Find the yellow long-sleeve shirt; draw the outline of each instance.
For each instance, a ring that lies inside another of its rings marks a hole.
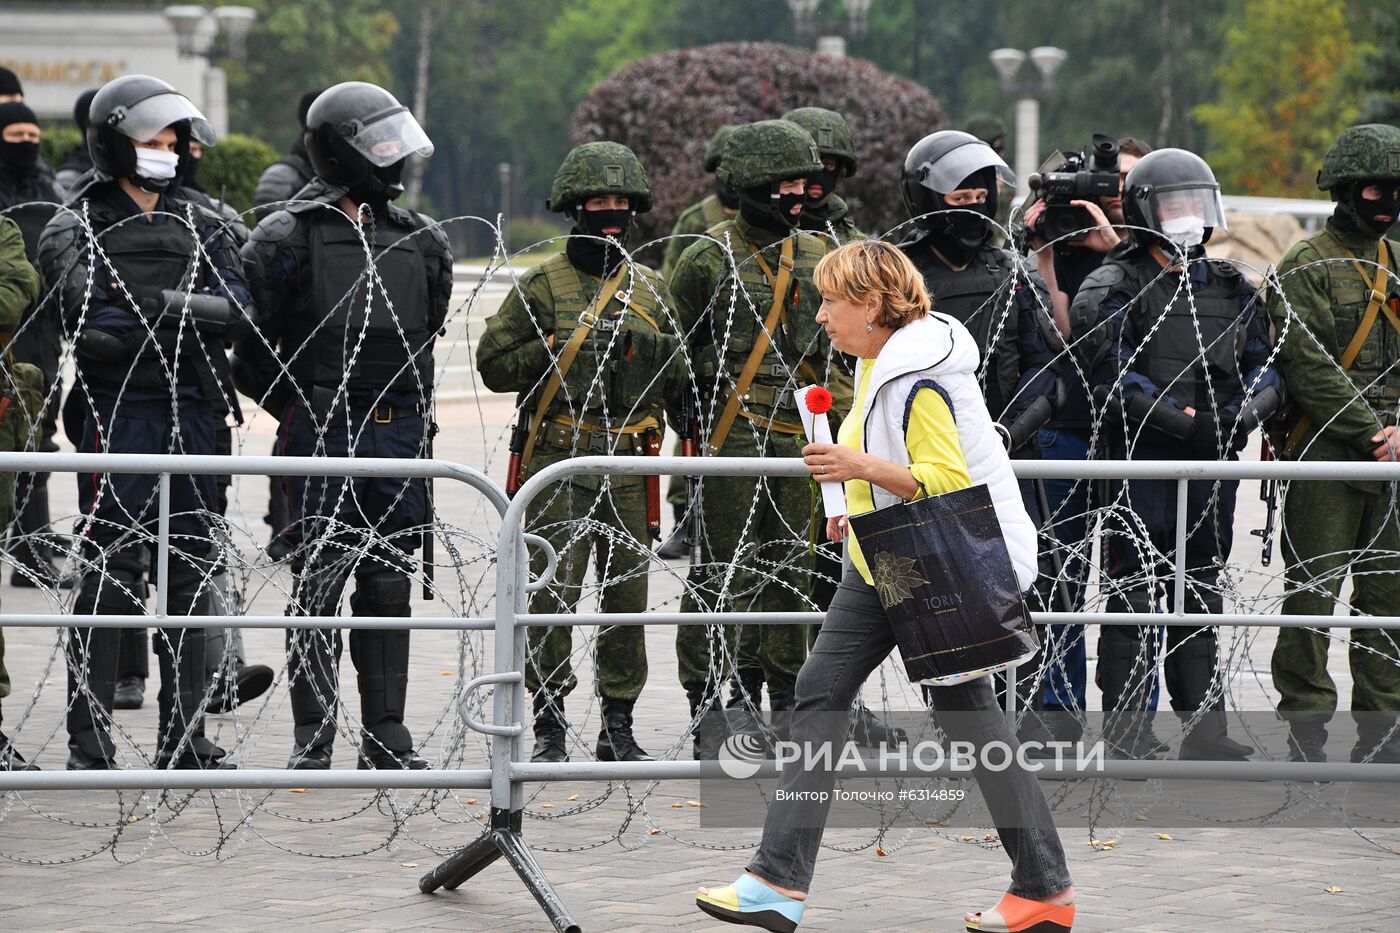
[[[949,492],[971,486],[971,479],[960,445],[952,413],[943,397],[934,389],[926,387],[918,390],[910,411],[906,439],[910,472],[922,488],[916,498]],[[837,443],[858,451],[863,450],[863,422],[855,413],[866,411],[874,360],[859,359],[853,416],[844,419],[838,432]],[[851,480],[844,484],[848,515],[858,515],[875,509],[870,483],[864,480]],[[853,531],[848,527],[850,558],[866,583],[873,585],[873,579]]]

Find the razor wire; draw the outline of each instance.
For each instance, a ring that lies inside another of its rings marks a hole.
[[[198,574],[198,597],[232,609],[257,605],[295,613],[320,599],[303,568],[319,562],[341,579],[366,562],[397,566],[436,606],[416,601],[414,609],[470,618],[490,613],[498,520],[480,501],[435,503],[427,524],[398,529],[354,526],[337,516],[359,508],[355,483],[309,480],[287,528],[261,528],[263,492],[243,478],[189,514],[206,551],[188,555]],[[366,798],[307,808],[267,792],[122,792],[113,808],[76,814],[38,794],[6,793],[0,801],[0,827],[30,817],[54,828],[72,846],[60,855],[27,853],[23,843],[0,844],[0,858],[48,865],[105,855],[127,862],[165,845],[192,856],[232,857],[251,841],[309,857],[351,857],[409,846],[444,853],[487,824],[486,807],[471,791],[379,791]],[[775,589],[794,611],[821,611],[817,588],[833,587],[838,551],[815,535],[816,491],[802,515],[786,512],[773,482],[756,477],[752,501],[738,503],[735,557],[704,572],[654,555],[651,542],[618,529],[620,483],[605,477],[593,489],[562,483],[541,498],[541,513],[557,503],[569,518],[525,529],[554,541],[561,562],[554,579],[579,579],[566,595],[551,583],[540,597],[584,611],[620,583],[646,581],[646,611],[676,609],[686,594],[709,611],[740,610]],[[500,221],[467,216],[423,224],[410,237],[479,224],[491,229],[496,246],[474,284],[458,286],[431,353],[437,360],[432,384],[414,384],[429,407],[418,449],[426,453],[438,420],[451,408],[453,457],[501,477],[513,420],[525,418],[552,370],[545,368],[511,411],[481,385],[474,361],[484,319],[505,292],[530,302],[522,278],[540,256],[565,245],[562,237],[511,253]],[[1080,518],[1065,499],[1042,516],[1040,596],[1049,607],[1066,587],[1084,593],[1073,608],[1100,612],[1126,588],[1145,590],[1164,602],[1170,594],[1169,555],[1154,544],[1134,503],[1131,483],[1090,500],[1084,537],[1060,543],[1057,529]],[[525,815],[549,832],[533,844],[549,852],[643,845],[654,834],[696,849],[745,849],[757,843],[676,825],[676,802],[663,781],[603,784],[559,806],[545,784],[529,793]],[[677,347],[645,384],[648,395],[678,369],[677,389],[700,398],[703,425],[714,425],[725,397],[689,352],[701,326],[714,328],[719,359],[745,351],[733,335],[762,328],[766,302],[751,295],[742,281],[755,259],[731,239],[696,236],[721,248],[726,270],[702,321],[681,322],[665,284],[639,271],[665,241],[619,251],[629,294],[641,289],[660,310],[659,327],[677,337]],[[72,612],[79,578],[94,575],[129,599],[140,594],[107,570],[109,554],[92,546],[98,516],[70,511],[34,533],[11,529],[5,562],[38,587],[37,597],[55,617]],[[9,700],[5,729],[17,748],[51,768],[63,751],[64,723],[43,713],[72,706],[63,696],[71,631],[60,627],[37,674],[10,666],[19,688]],[[217,683],[210,682],[199,708],[211,736],[240,765],[273,762],[291,748],[285,657],[247,657],[275,668],[274,682],[262,699],[220,715],[211,705]],[[1192,598],[1217,597],[1228,612],[1274,612],[1291,591],[1280,567],[1269,568],[1237,527],[1233,551],[1217,565],[1214,582],[1187,581]],[[874,808],[870,828],[827,841],[837,851],[897,850],[929,834],[957,844],[995,845],[989,834],[948,831],[957,807]],[[456,693],[427,710],[410,687],[409,711],[417,748],[428,750],[435,767],[476,767],[490,763],[491,749],[456,716]],[[372,215],[353,223],[365,258],[350,315],[360,326],[314,338],[340,340],[348,368],[373,348],[370,305],[381,299],[410,358],[426,350],[412,346],[379,274]],[[1089,832],[1103,835],[1169,795],[1160,785],[1083,781],[1056,786],[1052,806],[1087,811]],[[1232,626],[1220,640],[1220,670],[1200,711],[1186,711],[1181,728],[1188,731],[1217,700],[1239,710],[1247,687],[1266,688],[1251,660],[1264,647],[1263,630]],[[174,323],[137,318],[167,375],[177,371],[192,348],[206,364],[226,347],[208,345],[194,330],[191,281]],[[563,380],[563,405],[623,426],[641,418],[640,405],[615,406],[601,367],[582,383]],[[876,716],[924,708],[921,693],[891,657],[868,682],[863,699]],[[148,767],[154,758],[149,707],[139,715],[103,713],[121,765]],[[727,674],[738,667],[737,645],[711,639],[710,675],[723,695],[706,697],[729,708],[757,710],[763,700]],[[700,716],[662,709],[643,692],[638,727],[659,714],[681,727],[643,742],[658,759],[685,758]],[[570,753],[587,757],[602,710],[582,677],[568,710]],[[265,399],[245,400],[242,423],[229,425],[232,453],[263,453],[277,419],[260,408]],[[448,671],[455,686],[491,669],[484,632],[458,632]],[[336,711],[336,736],[342,751],[359,747],[363,733],[345,658],[339,694],[321,698]],[[1388,572],[1400,555],[1361,546],[1312,586]],[[1096,409],[1089,440],[1091,460],[1136,444],[1141,431]],[[1055,363],[1092,394],[1095,377],[1086,358],[1093,333],[1062,336]],[[1267,356],[1275,364],[1281,341],[1301,324],[1282,281],[1272,269],[1244,268],[1277,295],[1286,315]],[[1003,287],[977,313],[992,315],[992,347],[1005,329],[1022,325],[1012,289]],[[1117,539],[1140,554],[1141,575],[1111,578],[1103,570],[1104,542]],[[599,631],[570,628],[569,662],[577,673],[595,672]],[[1306,788],[1284,784],[1259,810],[1271,818],[1320,804]],[[1158,682],[1165,648],[1146,636],[1131,678],[1133,690]],[[189,208],[164,218],[188,231],[196,264],[210,265],[210,242]],[[12,556],[22,546],[57,558],[60,583],[40,579]],[[44,386],[44,407],[57,408],[65,387],[93,411],[99,400],[70,375]],[[88,267],[110,269],[85,209],[63,208],[88,240]],[[1019,678],[1037,685],[1048,670],[1066,671],[1068,645],[1060,641]],[[150,548],[156,539],[148,520],[112,528],[119,548]],[[1200,333],[1189,275],[1176,275],[1173,298],[1187,302],[1199,342],[1194,355],[1204,364],[1212,348]],[[278,377],[308,409],[315,393],[294,377],[296,358],[278,356]],[[734,427],[760,451],[773,440],[773,427],[741,416]],[[170,389],[170,452],[182,452],[180,409],[195,402]],[[342,405],[336,429],[353,448],[369,429]],[[295,835],[309,826],[344,830],[346,844],[308,844]],[[268,532],[297,542],[286,556],[269,553],[261,538]],[[411,543],[427,534],[436,541],[438,558],[425,565]],[[827,378],[849,378],[850,363],[832,352],[825,360]],[[792,365],[773,389],[787,394],[808,382]],[[1057,334],[1053,311],[1037,295],[1036,325]],[[95,310],[86,292],[67,333],[77,333]],[[1223,488],[1218,480],[1188,533],[1199,531]],[[213,669],[225,677],[240,660],[231,641]],[[47,281],[41,311],[57,313],[61,286]],[[36,649],[38,629],[11,629],[10,642]],[[783,534],[760,540],[754,533],[764,517],[776,517]],[[29,417],[28,448],[46,443],[42,421]],[[1033,278],[1036,256],[1017,256],[1017,278]],[[327,419],[318,425],[316,454],[329,455]],[[700,522],[701,553],[711,552],[709,519]],[[1395,486],[1389,483],[1386,522],[1396,522]],[[798,358],[816,353],[817,334],[808,345],[788,348]],[[336,211],[335,205],[295,201],[299,210]],[[112,284],[132,306],[137,300],[118,275]],[[71,339],[61,354],[65,374],[74,369]],[[132,388],[134,353],[116,403]],[[622,352],[620,329],[608,340],[607,355]],[[940,737],[932,722],[908,740]],[[984,357],[976,373],[984,383],[995,374]],[[177,336],[167,352],[159,330],[173,327]],[[95,496],[110,495],[110,476],[100,476]],[[531,339],[548,344],[551,335],[537,322]],[[583,445],[585,429],[574,422],[570,442]],[[1068,711],[1088,727],[1088,711],[1075,704]],[[237,220],[225,218],[221,235],[233,236]],[[605,453],[625,452],[614,434]],[[254,320],[257,309],[238,303],[241,314]],[[883,236],[898,242],[907,231],[897,228]],[[1304,495],[1302,482],[1281,492]],[[1188,269],[1203,258],[1178,257]],[[20,329],[41,326],[36,313]]]

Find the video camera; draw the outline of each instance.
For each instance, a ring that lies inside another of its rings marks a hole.
[[[1119,194],[1119,147],[1117,138],[1095,133],[1086,151],[1057,151],[1027,180],[1034,198],[1043,198],[1046,204],[1045,211],[1033,232],[1046,241],[1065,240],[1073,242],[1084,239],[1095,224],[1086,209],[1071,205],[1071,200],[1090,200],[1115,197]]]

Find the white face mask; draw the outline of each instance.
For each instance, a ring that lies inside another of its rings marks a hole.
[[[1197,216],[1184,216],[1161,221],[1161,225],[1163,234],[1176,245],[1184,249],[1200,245],[1204,240],[1205,223],[1204,218]]]
[[[176,174],[179,156],[173,152],[137,147],[136,151],[136,174],[145,178],[158,181],[173,179]]]

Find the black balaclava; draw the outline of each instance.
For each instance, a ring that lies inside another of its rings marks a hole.
[[[33,170],[38,161],[40,148],[37,142],[0,142],[0,162],[14,174],[25,174]],[[37,118],[31,109],[21,102],[7,102],[0,105],[0,131],[13,124],[22,123],[38,123]]]
[[[749,224],[771,232],[785,233],[798,227],[801,217],[791,213],[791,207],[805,205],[805,194],[779,194],[780,181],[776,181],[766,185],[760,185],[744,189],[740,194],[740,214]]]
[[[956,208],[947,205],[941,194],[934,193],[939,209],[929,236],[932,243],[949,261],[958,266],[966,265],[980,248],[988,242],[992,233],[991,221],[995,217],[997,208],[997,181],[995,169],[989,167],[980,170],[959,183],[958,188],[986,188],[988,195],[985,202]]]
[[[1354,182],[1334,192],[1338,205],[1334,213],[1334,223],[1344,231],[1357,233],[1379,240],[1400,216],[1400,205],[1397,201],[1396,190],[1400,185],[1400,179],[1371,179]],[[1362,191],[1371,184],[1381,187],[1382,199],[1373,201],[1362,198]],[[1389,215],[1393,220],[1382,222],[1374,219],[1380,215]]]
[[[723,182],[716,181],[716,194],[721,204],[728,210],[738,210],[740,206],[740,199],[737,193]]]
[[[183,169],[179,180],[181,187],[202,192],[205,190],[198,181],[198,171],[203,158],[196,158],[191,155],[184,159]]]
[[[368,178],[348,189],[347,196],[357,204],[368,208],[376,220],[381,220],[387,217],[388,204],[403,193],[402,176],[407,159],[403,159],[384,167],[371,166]]]
[[[824,209],[828,206],[831,195],[835,193],[837,184],[842,175],[842,165],[838,162],[837,168],[833,171],[822,170],[810,173],[807,177],[808,192],[814,183],[821,186],[823,193],[820,198],[814,199],[808,196],[803,211],[809,211],[814,208],[820,208]]]
[[[573,234],[566,243],[566,254],[571,264],[581,271],[600,278],[607,278],[624,259],[621,249],[608,240],[603,230],[609,227],[621,227],[621,232],[610,237],[619,244],[625,244],[629,234],[634,214],[632,210],[586,210],[580,205],[569,214],[574,221]]]

